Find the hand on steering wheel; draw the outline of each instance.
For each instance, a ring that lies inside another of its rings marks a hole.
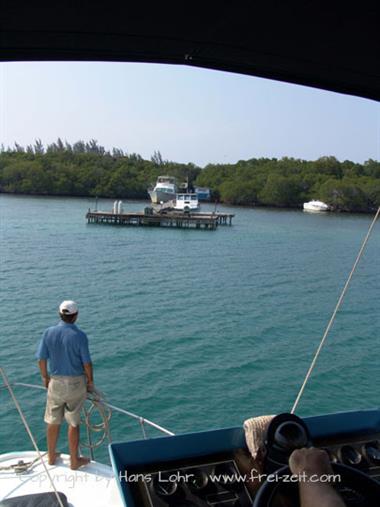
[[[380,484],[376,481],[362,472],[346,465],[330,463],[326,452],[315,448],[296,449],[289,458],[289,465],[278,470],[268,477],[255,496],[253,507],[269,507],[279,503],[279,499],[285,494],[287,498],[291,498],[294,506],[299,498],[298,493],[300,489],[301,507],[305,504],[309,506],[322,506],[341,507],[346,506],[344,499],[345,495],[350,501],[350,505],[370,507],[377,507],[380,496]],[[337,494],[336,488],[342,495]]]

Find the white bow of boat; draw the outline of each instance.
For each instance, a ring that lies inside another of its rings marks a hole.
[[[54,465],[48,465],[47,452],[39,450],[24,415],[21,410],[14,393],[13,387],[20,387],[33,389],[46,390],[43,386],[18,382],[9,382],[4,370],[0,368],[4,383],[0,389],[8,389],[32,442],[35,450],[9,452],[0,455],[0,502],[10,499],[30,495],[50,492],[55,495],[59,492],[64,494],[70,507],[80,507],[90,505],[94,507],[119,507],[123,506],[114,472],[111,466],[95,461],[94,455],[97,448],[105,442],[111,443],[111,433],[109,425],[112,411],[118,412],[137,421],[141,428],[143,437],[148,438],[147,427],[153,428],[166,435],[174,435],[172,432],[149,420],[131,412],[110,404],[100,397],[98,392],[88,394],[88,402],[82,413],[82,417],[86,431],[86,441],[81,441],[80,447],[87,450],[91,457],[91,462],[77,470],[71,470],[69,454],[60,454]],[[64,502],[55,497],[53,505],[65,506]],[[98,411],[96,424],[92,422],[93,411]],[[92,436],[96,433],[96,439]]]
[[[93,507],[119,507],[123,506],[114,474],[111,466],[92,461],[84,467],[78,470],[70,470],[70,456],[63,453],[51,467],[47,462],[47,455],[42,456],[48,468],[48,475],[36,451],[26,451],[24,452],[12,452],[0,455],[0,500],[52,491],[51,479],[57,491],[65,494],[69,506],[73,507],[89,505]],[[23,467],[21,462],[25,463]]]

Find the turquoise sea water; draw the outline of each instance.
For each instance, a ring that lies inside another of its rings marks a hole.
[[[297,211],[219,207],[236,215],[232,227],[219,227],[217,231],[162,229],[87,225],[84,214],[94,202],[88,199],[47,198],[0,195],[1,313],[1,365],[5,367],[11,381],[39,383],[40,379],[34,355],[38,341],[44,329],[58,320],[57,308],[62,299],[75,299],[80,305],[79,325],[89,336],[95,371],[95,380],[110,402],[149,418],[175,432],[182,432],[238,425],[249,416],[286,411],[290,409],[364,237],[372,217],[355,215],[312,215]],[[297,412],[306,415],[379,406],[380,309],[379,282],[380,225],[377,224],[346,299]],[[0,452],[32,448],[7,392],[1,388]],[[45,393],[16,388],[16,393],[41,446],[45,447],[43,417]],[[114,414],[111,425],[113,440],[137,438],[141,435],[138,425],[129,419]],[[139,211],[146,203],[128,202],[126,209]],[[112,201],[100,200],[100,209],[111,209]],[[63,451],[67,443],[63,437],[59,445]],[[106,459],[106,449],[96,455]]]

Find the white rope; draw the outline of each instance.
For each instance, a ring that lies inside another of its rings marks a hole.
[[[294,413],[302,396],[307,383],[311,375],[320,353],[330,330],[334,322],[337,313],[342,303],[352,278],[352,277],[361,258],[376,221],[380,214],[380,207],[379,207],[371,224],[364,240],[358,254],[352,269],[346,282],[338,301],[334,311],[325,331],[321,341],[318,347],[302,385],[291,410],[292,415]]]
[[[110,421],[112,414],[112,412],[105,402],[104,394],[94,387],[93,391],[87,394],[87,400],[90,404],[89,408],[83,407],[84,417],[83,421],[87,429],[88,443],[80,442],[80,446],[88,448],[93,456],[93,451],[103,443],[107,436],[109,443],[111,443],[110,425]],[[91,423],[91,416],[95,410],[98,411],[101,421],[100,423]],[[101,437],[93,444],[91,437],[91,432],[102,432]]]
[[[4,383],[7,387],[9,392],[18,411],[26,430],[29,436],[41,462],[45,470],[57,499],[58,503],[60,507],[64,507],[63,503],[54,484],[54,482],[49,472],[45,462],[34,437],[27,422],[22,410],[10,385],[7,377],[3,368],[0,366],[0,372],[3,378]]]
[[[0,471],[7,471],[9,470],[14,471],[17,473],[23,473],[30,469],[38,460],[39,462],[39,458],[37,455],[37,458],[36,458],[30,462],[25,462],[22,460],[15,464],[10,465],[8,466],[0,467]],[[43,457],[49,453],[45,452],[46,453],[42,454]]]

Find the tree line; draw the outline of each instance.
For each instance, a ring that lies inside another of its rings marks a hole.
[[[332,209],[342,211],[368,212],[378,208],[380,204],[380,162],[370,159],[362,164],[356,163],[346,160],[342,162],[331,156],[326,156],[313,161],[309,161],[285,157],[279,160],[274,158],[263,158],[240,161],[235,164],[209,164],[202,170],[197,179],[198,184],[211,187],[217,197],[223,202],[244,205],[261,205],[283,207],[300,207],[303,203],[313,199],[320,200],[330,205]]]
[[[144,199],[148,198],[147,188],[154,183],[159,175],[166,174],[173,175],[183,182],[188,176],[191,181],[195,180],[200,171],[194,164],[182,164],[163,160],[160,152],[156,150],[150,160],[145,160],[139,155],[134,153],[128,154],[116,147],[109,151],[94,140],[88,142],[78,141],[72,145],[59,139],[45,148],[40,140],[25,148],[17,144],[11,148],[0,148],[0,192],[41,195],[78,196],[94,196],[116,198],[126,198]]]
[[[118,148],[107,150],[95,140],[77,142],[72,145],[59,139],[45,147],[39,139],[25,148],[17,143],[11,148],[0,147],[0,192],[41,195],[82,196],[94,196],[126,199],[131,198],[148,199],[147,188],[154,183],[159,175],[166,174],[177,177],[179,181],[189,181],[190,185],[211,187],[213,199],[223,203],[252,206],[257,205],[284,207],[300,207],[303,203],[312,199],[322,200],[336,210],[362,212],[369,212],[380,206],[380,162],[370,159],[362,164],[346,160],[342,162],[331,156],[326,156],[313,161],[285,157],[280,159],[272,158],[256,158],[238,161],[234,164],[209,164],[203,169],[191,163],[185,164],[164,160],[159,150],[154,153],[149,161],[134,153],[129,154]]]

